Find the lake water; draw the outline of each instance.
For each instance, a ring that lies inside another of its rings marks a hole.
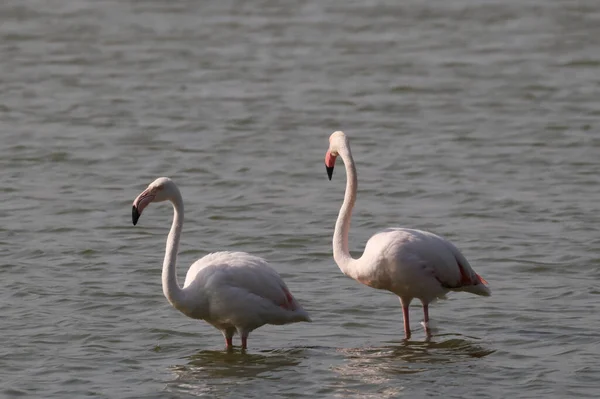
[[[117,0],[10,0],[0,3],[0,171],[1,175],[0,228],[0,397],[61,398],[321,397],[326,398],[597,398],[600,386],[600,132],[600,2],[594,0],[273,1]],[[315,322],[259,328],[250,336],[248,353],[225,353],[222,335],[210,325],[187,318],[169,306],[162,293],[160,276],[165,241],[173,211],[164,204],[150,207],[136,228],[131,225],[131,202],[148,184],[158,176],[171,176],[181,188],[187,209],[179,261],[180,281],[192,261],[214,250],[240,250],[267,257]],[[350,234],[351,249],[358,257],[372,233],[392,225],[430,230],[451,239],[492,287],[490,299],[457,292],[430,308],[438,332],[425,343],[419,302],[412,307],[413,338],[404,343],[400,302],[390,293],[370,289],[342,275],[332,259],[331,239],[346,180],[341,163],[329,183],[323,162],[329,135],[340,128],[350,136],[359,176],[359,191]]]

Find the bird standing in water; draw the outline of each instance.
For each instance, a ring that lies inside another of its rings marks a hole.
[[[294,298],[277,272],[270,267],[264,259],[242,252],[222,252],[212,253],[198,260],[189,268],[183,287],[179,286],[176,273],[176,262],[183,223],[184,213],[183,200],[179,189],[171,179],[162,176],[153,182],[133,201],[132,218],[135,226],[144,210],[151,202],[169,201],[173,204],[174,218],[167,240],[162,272],[162,283],[163,293],[173,307],[189,317],[206,321],[221,331],[225,338],[227,348],[232,349],[232,337],[236,332],[240,335],[243,349],[247,349],[247,339],[250,332],[266,324],[278,325],[311,320],[308,314]]]
[[[370,287],[390,291],[399,297],[403,312],[405,339],[409,339],[411,335],[409,319],[409,305],[415,297],[422,302],[424,317],[424,326],[427,337],[431,336],[428,307],[432,300],[443,297],[448,291],[463,291],[487,297],[491,294],[486,281],[473,271],[468,261],[450,241],[432,233],[413,229],[399,228],[390,228],[376,234],[370,238],[361,257],[354,260],[349,253],[348,238],[351,217],[357,194],[357,175],[348,138],[342,131],[336,131],[329,138],[329,148],[325,157],[325,163],[328,176],[331,180],[336,159],[339,155],[344,162],[347,178],[345,196],[335,226],[333,238],[333,252],[334,260],[344,274]]]

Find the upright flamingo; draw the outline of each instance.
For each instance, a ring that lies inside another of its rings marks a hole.
[[[345,166],[347,177],[345,196],[336,223],[333,238],[333,252],[334,260],[344,274],[370,287],[390,291],[399,297],[403,312],[405,339],[409,339],[411,335],[409,320],[409,305],[414,298],[420,299],[423,306],[425,334],[430,337],[428,306],[431,301],[437,298],[443,298],[448,291],[464,291],[488,297],[491,293],[486,286],[487,282],[474,272],[467,260],[453,244],[440,236],[427,232],[413,229],[397,228],[387,229],[372,236],[367,243],[363,255],[358,259],[353,259],[349,253],[348,238],[352,211],[356,200],[357,184],[357,176],[348,138],[342,131],[336,131],[329,138],[329,148],[325,157],[325,163],[329,179],[331,179],[337,155],[341,157]]]
[[[278,325],[311,320],[307,312],[298,304],[277,272],[270,267],[264,259],[242,252],[220,252],[208,254],[191,265],[187,273],[183,288],[179,287],[176,271],[176,261],[183,224],[184,212],[183,201],[180,191],[173,181],[164,176],[153,181],[133,202],[132,219],[135,226],[145,208],[152,202],[171,201],[174,209],[174,218],[167,240],[162,272],[162,283],[163,293],[172,306],[189,317],[206,321],[221,331],[225,338],[227,349],[231,349],[233,335],[237,332],[241,337],[242,349],[247,349],[247,338],[250,332],[266,324]]]

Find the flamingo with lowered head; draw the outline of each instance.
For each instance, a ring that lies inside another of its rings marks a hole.
[[[386,229],[369,238],[362,256],[358,259],[353,259],[349,253],[348,238],[352,211],[356,200],[357,186],[357,175],[348,138],[342,131],[336,131],[329,138],[329,148],[325,157],[325,163],[328,176],[331,179],[337,155],[341,157],[345,165],[347,180],[345,195],[336,223],[333,238],[333,252],[334,260],[344,274],[370,287],[390,291],[399,297],[403,312],[405,339],[409,339],[411,335],[409,320],[409,305],[415,297],[422,302],[424,317],[424,327],[427,338],[431,337],[428,308],[429,303],[437,298],[443,298],[448,291],[463,291],[487,297],[492,293],[486,286],[487,282],[474,272],[467,260],[452,243],[441,237],[432,233],[413,229],[399,228]]]
[[[250,332],[266,324],[278,325],[311,320],[308,314],[292,296],[284,282],[275,270],[270,267],[264,259],[242,252],[219,252],[208,254],[191,265],[187,273],[183,287],[179,286],[176,273],[176,261],[183,224],[184,210],[182,195],[173,180],[162,176],[153,182],[133,201],[132,218],[134,226],[145,208],[152,202],[170,201],[173,205],[174,217],[167,241],[162,273],[162,286],[164,295],[173,307],[189,317],[206,321],[221,331],[225,338],[227,349],[232,349],[232,338],[236,332],[240,335],[243,350],[247,349],[247,338]]]

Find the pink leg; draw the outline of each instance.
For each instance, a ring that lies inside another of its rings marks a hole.
[[[425,331],[427,338],[430,338],[431,336],[431,331],[429,327],[429,321],[428,304],[423,303],[424,321],[424,325]]]
[[[405,338],[406,340],[410,339],[411,335],[409,319],[409,308],[408,304],[406,305],[405,306],[403,302],[402,307],[403,312],[404,326]]]
[[[229,352],[230,351],[233,349],[233,343],[232,341],[235,330],[230,329],[226,329],[222,331],[226,344],[226,348]]]

